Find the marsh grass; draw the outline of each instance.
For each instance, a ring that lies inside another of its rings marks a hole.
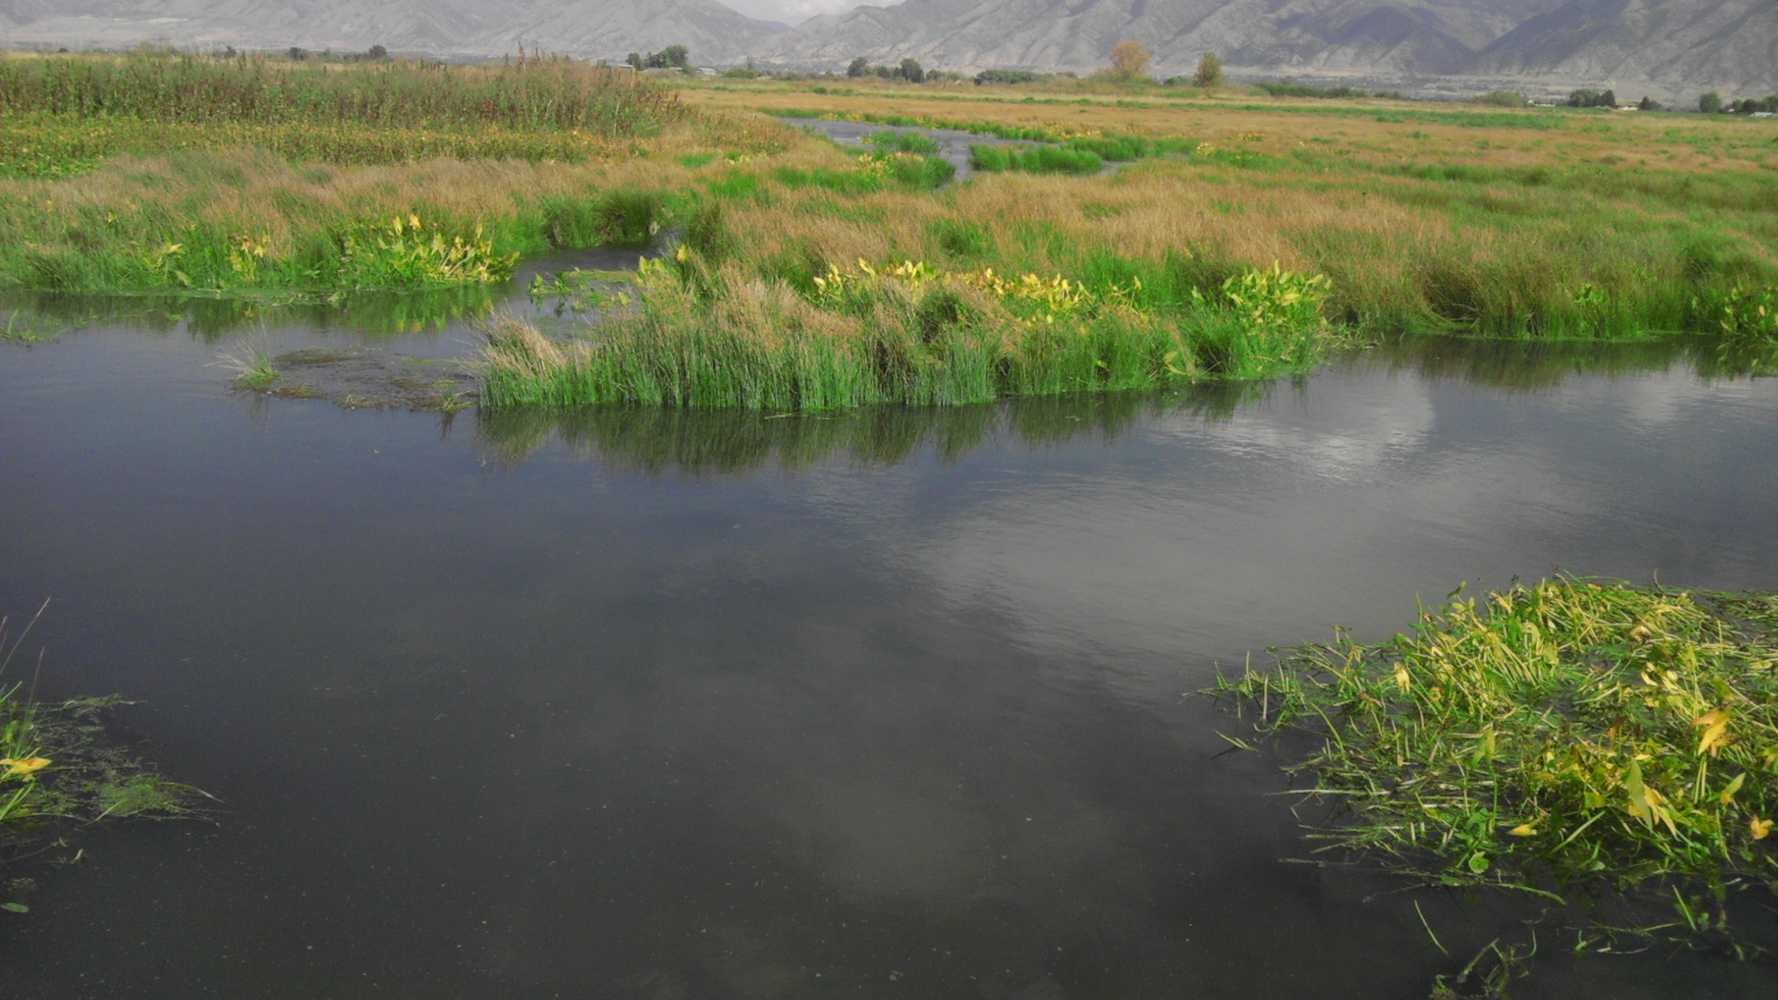
[[[68,834],[105,820],[127,818],[175,818],[196,815],[203,792],[165,779],[115,742],[105,727],[105,713],[122,702],[114,698],[86,698],[46,704],[35,697],[36,677],[43,667],[39,656],[30,685],[19,676],[19,654],[49,606],[47,601],[14,638],[9,631],[10,620],[0,616],[0,862],[9,865],[65,844]],[[21,900],[0,897],[0,908],[16,914],[29,911]]]
[[[940,149],[936,141],[918,132],[884,131],[865,136],[864,141],[882,153],[936,154]]]
[[[225,349],[218,352],[212,364],[232,374],[232,384],[238,388],[260,392],[267,390],[277,383],[282,373],[274,366],[269,350],[261,344],[243,344],[230,349]]]
[[[785,279],[763,279],[731,259],[733,242],[723,223],[694,224],[672,263],[645,262],[637,281],[637,310],[604,318],[575,339],[551,339],[529,324],[508,318],[489,325],[481,362],[483,405],[493,410],[527,407],[562,409],[617,403],[676,407],[819,411],[886,403],[919,406],[975,404],[1003,397],[1146,389],[1205,380],[1263,378],[1305,371],[1341,340],[1320,314],[1328,289],[1326,279],[1272,270],[1238,272],[1206,291],[1193,288],[1169,309],[1150,307],[1139,276],[1090,284],[1061,275],[1004,277],[991,270],[948,272],[911,260],[876,267],[865,261]]]
[[[218,130],[191,151],[104,158],[85,175],[61,180],[0,180],[0,269],[0,285],[43,290],[224,297],[499,286],[513,258],[559,247],[634,245],[725,208],[724,251],[704,263],[806,297],[829,265],[914,261],[1099,283],[1141,276],[1136,312],[1181,317],[1232,273],[1271,267],[1331,279],[1322,314],[1334,328],[1364,337],[1427,332],[1540,341],[1650,339],[1683,332],[1722,334],[1742,345],[1729,353],[1764,364],[1778,279],[1778,211],[1767,190],[1778,149],[1758,123],[1455,110],[1424,119],[1396,102],[1304,101],[1330,113],[1310,116],[1291,103],[1105,99],[1106,95],[1028,102],[903,89],[824,95],[815,113],[892,124],[974,127],[980,134],[1049,144],[1041,151],[993,151],[1004,170],[955,186],[949,164],[890,139],[864,157],[732,107],[808,108],[809,89],[683,90],[716,109],[685,114],[654,134],[608,139],[594,158],[503,159],[490,150],[377,165],[295,162],[232,131],[239,120],[127,118],[143,128]],[[520,132],[553,142],[566,131],[539,110],[463,125],[468,111],[403,112],[352,101],[377,123],[246,122],[253,128],[346,129],[373,135],[399,128]],[[1016,170],[1014,156],[1036,170],[1095,170],[1093,160],[1128,164],[1103,175],[1053,175]],[[1234,326],[1205,314],[1192,321],[1208,345]],[[1243,342],[1194,362],[1239,369]],[[10,112],[10,122],[46,115],[66,124],[68,112]]]
[[[1038,146],[1027,149],[1009,146],[977,145],[971,147],[971,160],[975,169],[987,173],[1014,171],[1036,174],[1092,175],[1104,169],[1104,160],[1093,150],[1054,146]]]
[[[405,62],[363,63],[345,67],[285,63],[252,56],[221,60],[197,55],[142,53],[125,56],[48,56],[0,60],[0,111],[42,113],[90,118],[111,116],[163,123],[241,122],[363,125],[377,127],[496,127],[518,130],[580,130],[612,138],[647,134],[684,114],[675,94],[645,77],[561,59],[522,59],[483,67]]]
[[[1778,600],[1768,595],[1704,594],[1562,578],[1510,588],[1478,600],[1455,594],[1442,606],[1423,612],[1415,629],[1380,645],[1363,645],[1341,632],[1329,643],[1288,650],[1270,671],[1250,667],[1216,687],[1260,735],[1300,729],[1321,744],[1292,768],[1314,781],[1304,794],[1334,807],[1333,823],[1309,833],[1320,849],[1367,858],[1439,884],[1506,888],[1546,896],[1613,889],[1674,901],[1689,931],[1722,930],[1727,896],[1745,890],[1778,893]]]

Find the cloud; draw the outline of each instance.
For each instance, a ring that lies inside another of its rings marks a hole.
[[[838,13],[861,5],[861,0],[721,0],[729,6],[752,17],[782,21],[794,24],[816,15]],[[880,5],[891,5],[892,0],[875,0]]]

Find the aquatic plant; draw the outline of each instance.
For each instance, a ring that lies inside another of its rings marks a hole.
[[[225,350],[219,351],[213,364],[232,373],[234,385],[239,388],[261,391],[268,389],[277,382],[281,374],[272,362],[269,352],[262,346],[248,344]]]
[[[1732,341],[1778,344],[1778,286],[1754,290],[1738,282],[1710,301],[1697,300],[1694,308],[1708,317],[1714,317],[1722,333]]]
[[[54,704],[41,704],[21,682],[10,677],[16,658],[48,607],[46,601],[14,640],[9,633],[10,619],[0,616],[0,851],[14,852],[24,845],[53,841],[67,827],[126,817],[167,818],[193,815],[201,791],[167,780],[106,738],[101,720],[104,712],[119,703],[117,699],[73,699]],[[0,910],[23,914],[29,906],[12,896],[15,883],[7,882],[0,889]]]
[[[481,223],[473,226],[468,232],[454,231],[435,220],[429,224],[414,212],[396,216],[386,222],[362,223],[339,234],[339,254],[330,267],[316,275],[328,286],[346,289],[441,286],[500,282],[509,278],[519,258],[517,253],[497,254]]]
[[[1323,742],[1292,769],[1314,780],[1306,795],[1337,805],[1333,823],[1310,833],[1316,841],[1448,884],[1493,886],[1553,895],[1569,887],[1601,884],[1627,889],[1674,879],[1705,890],[1718,911],[1679,899],[1691,928],[1720,924],[1725,894],[1751,884],[1778,892],[1778,887],[1778,596],[1695,593],[1562,578],[1508,588],[1479,600],[1458,594],[1421,616],[1415,629],[1379,645],[1365,645],[1340,632],[1332,642],[1288,650],[1273,670],[1248,669],[1217,684],[1261,734],[1302,729]]]

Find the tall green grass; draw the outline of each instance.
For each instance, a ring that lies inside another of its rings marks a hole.
[[[940,150],[937,142],[925,135],[916,132],[884,131],[865,136],[864,141],[880,152],[885,154],[894,153],[933,154]]]
[[[1104,170],[1104,162],[1098,154],[1088,149],[1052,146],[1038,146],[1027,149],[1007,146],[976,145],[971,147],[971,161],[976,170],[984,172],[998,172],[1013,171],[1038,174],[1091,175]]]
[[[165,123],[228,122],[342,124],[384,127],[455,126],[580,130],[611,138],[647,134],[684,113],[675,95],[638,74],[594,67],[560,59],[526,59],[495,66],[451,66],[405,62],[357,64],[346,68],[274,62],[256,57],[217,59],[199,56],[146,54],[123,57],[53,57],[0,59],[0,112],[36,112],[87,118],[113,116]]]
[[[506,319],[490,326],[481,361],[484,406],[491,410],[531,407],[555,409],[618,403],[681,407],[819,411],[875,404],[956,405],[1004,397],[1145,389],[1209,379],[1253,379],[1304,371],[1339,340],[1320,316],[1325,283],[1279,271],[1241,273],[1168,313],[1142,310],[1129,287],[1090,288],[1065,278],[1003,280],[991,271],[943,276],[911,261],[885,269],[829,270],[805,290],[788,281],[756,278],[734,263],[724,267],[695,226],[679,265],[645,267],[639,313],[606,319],[577,341],[553,341],[524,323]]]
[[[0,242],[0,285],[51,291],[83,291],[276,293],[430,289],[497,284],[509,279],[519,257],[559,248],[646,247],[659,231],[682,217],[692,202],[625,185],[580,196],[516,194],[506,213],[485,219],[464,218],[426,204],[424,191],[392,212],[370,216],[357,206],[293,203],[275,209],[299,214],[286,220],[287,234],[274,239],[252,218],[228,222],[192,221],[161,205],[143,205],[128,215],[96,206],[79,206],[47,217],[31,205],[0,198],[0,222],[11,216],[29,217],[19,229],[39,233],[37,240]],[[209,178],[232,169],[271,171],[262,154],[237,154],[176,163],[177,168]]]

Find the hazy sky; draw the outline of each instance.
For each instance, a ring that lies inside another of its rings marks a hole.
[[[754,17],[794,23],[818,14],[838,12],[858,6],[865,2],[880,6],[891,6],[899,0],[717,0],[735,9]]]

